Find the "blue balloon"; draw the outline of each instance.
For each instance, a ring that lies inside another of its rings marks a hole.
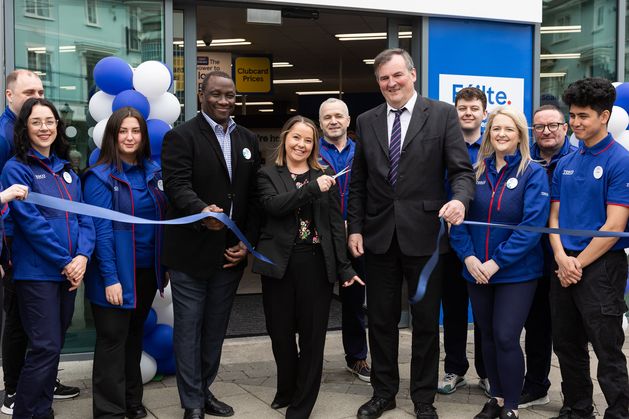
[[[173,329],[171,326],[163,324],[158,324],[149,335],[144,336],[143,343],[143,350],[156,359],[165,359],[173,355]]]
[[[621,84],[616,87],[616,100],[614,104],[615,106],[619,106],[626,110],[629,114],[629,81]]]
[[[88,162],[89,166],[91,166],[95,165],[99,157],[100,151],[100,149],[99,148],[95,148],[91,153],[89,157]]]
[[[157,315],[154,309],[150,309],[148,316],[144,323],[144,336],[146,336],[153,332],[157,324]]]
[[[112,110],[115,111],[121,108],[126,107],[132,107],[136,109],[142,115],[144,119],[148,118],[150,111],[150,105],[148,99],[142,94],[134,90],[126,90],[117,94],[114,99],[112,105]]]
[[[156,359],[157,367],[157,373],[164,375],[172,375],[176,373],[176,366],[174,354],[166,358],[162,359]]]
[[[151,153],[153,160],[160,161],[161,157],[161,151],[162,147],[163,139],[165,135],[171,128],[167,123],[162,120],[156,119],[151,119],[146,121],[149,138],[150,141]]]
[[[94,79],[98,87],[106,93],[112,95],[116,95],[121,92],[133,88],[133,71],[131,68],[125,61],[118,57],[110,56],[102,59],[95,65],[93,72]]]
[[[628,278],[625,290],[625,295],[629,294],[629,275]]]

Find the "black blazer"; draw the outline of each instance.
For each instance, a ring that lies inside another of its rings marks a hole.
[[[168,218],[175,218],[198,213],[211,203],[221,207],[228,216],[232,206],[232,219],[251,242],[257,237],[259,225],[255,196],[256,176],[260,164],[257,139],[255,134],[239,125],[231,134],[232,178],[230,182],[225,160],[215,133],[200,112],[196,117],[171,130],[165,135],[162,148],[162,166],[165,191],[171,204],[168,211]],[[225,228],[219,231],[210,231],[199,223],[178,226],[166,226],[163,245],[163,261],[164,265],[192,276],[203,277],[224,263],[224,249],[237,243],[238,239]]]
[[[428,256],[434,251],[439,228],[438,211],[447,200],[445,188],[445,177],[446,171],[453,195],[452,199],[459,199],[467,209],[474,196],[475,179],[455,109],[452,105],[418,96],[404,140],[398,168],[398,176],[395,191],[387,179],[390,166],[387,121],[387,107],[385,103],[362,114],[357,118],[357,132],[360,138],[357,144],[352,169],[348,208],[348,233],[362,233],[365,247],[375,254],[384,254],[388,249],[395,231],[402,254],[409,256]],[[448,249],[448,240],[442,240],[440,250],[444,254]]]
[[[322,170],[310,169],[309,174],[309,183],[298,190],[286,166],[268,166],[261,169],[258,174],[258,192],[261,206],[265,214],[265,218],[256,250],[270,258],[276,265],[272,265],[256,259],[253,263],[252,271],[272,278],[283,278],[298,231],[298,222],[295,209],[312,202],[314,222],[320,238],[328,279],[332,283],[338,280],[345,281],[350,279],[356,274],[347,258],[346,249],[346,236],[344,222],[340,210],[340,199],[337,184],[325,193],[320,191],[316,178],[324,174]]]

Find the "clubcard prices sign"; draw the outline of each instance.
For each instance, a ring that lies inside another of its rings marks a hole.
[[[487,110],[490,112],[495,108],[499,106],[512,106],[524,112],[524,78],[491,77],[467,75],[439,74],[439,100],[449,103],[454,104],[455,96],[462,88],[471,86],[476,87],[483,91],[487,97]]]

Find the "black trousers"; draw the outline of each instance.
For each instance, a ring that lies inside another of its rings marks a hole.
[[[291,401],[286,413],[286,418],[308,418],[315,404],[319,391],[322,373],[325,341],[333,286],[328,280],[322,252],[319,245],[294,245],[284,278],[280,279],[262,276],[263,303],[267,329],[272,341],[272,348],[277,368],[277,388],[276,401]]]
[[[357,286],[343,287],[339,285],[339,295],[342,305],[342,338],[345,355],[345,359],[348,366],[352,366],[357,360],[366,360],[368,351],[367,344],[367,334],[365,328],[365,311],[363,306],[365,302],[365,287],[359,285]],[[364,257],[356,258],[351,257],[348,251],[348,256],[357,275],[366,283],[366,278],[364,272]]]
[[[590,365],[588,349],[588,342],[590,342],[598,359],[597,378],[608,405],[604,418],[609,419],[629,418],[629,382],[627,368],[627,360],[622,350],[625,338],[622,326],[622,317],[627,308],[623,298],[627,277],[627,259],[623,250],[608,252],[584,269],[581,280],[576,284],[563,288],[555,274],[551,281],[551,309],[553,324],[553,340],[554,350],[559,360],[562,379],[562,390],[564,397],[564,405],[579,415],[590,415],[593,410],[592,403],[593,386],[590,374]],[[577,252],[566,252],[575,257]]]
[[[408,295],[414,295],[421,269],[430,257],[412,257],[403,255],[394,234],[391,246],[385,254],[375,254],[366,250],[366,268],[367,278],[377,278],[369,282],[367,288],[369,339],[372,360],[371,381],[375,396],[391,399],[395,397],[399,389],[398,351],[399,341],[398,323],[400,319],[403,278],[408,282]],[[443,265],[441,261],[431,275],[423,300],[411,306],[412,322],[412,351],[410,379],[410,391],[412,402],[433,403],[437,388],[439,356],[439,312],[442,290]]]
[[[93,371],[93,418],[124,418],[127,409],[142,406],[143,386],[140,365],[142,350],[143,328],[157,289],[156,277],[154,269],[136,269],[136,309],[130,309],[116,308],[112,306],[108,307],[92,304],[92,308],[97,336],[94,354]]]
[[[542,396],[546,394],[551,384],[548,378],[550,369],[552,354],[552,334],[549,293],[550,291],[550,276],[545,275],[538,280],[537,287],[528,317],[525,323],[525,333],[526,372],[523,393]]]
[[[15,284],[12,279],[12,271],[7,268],[5,277],[3,280],[5,321],[2,339],[2,364],[5,390],[8,394],[12,394],[16,392],[18,382],[24,363],[28,343],[28,339],[21,322]]]
[[[441,257],[444,259],[444,282],[442,299],[443,317],[444,353],[445,351],[444,369],[446,373],[453,373],[461,376],[465,375],[469,367],[467,355],[468,312],[469,300],[467,282],[462,276],[462,263],[453,251]],[[474,364],[477,375],[481,378],[487,378],[482,353],[481,331],[474,319]]]

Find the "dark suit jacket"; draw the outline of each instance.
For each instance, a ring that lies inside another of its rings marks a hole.
[[[162,165],[164,185],[170,204],[167,218],[175,218],[198,213],[211,203],[221,207],[228,216],[232,204],[232,219],[252,243],[257,238],[259,224],[257,220],[255,193],[256,184],[255,180],[259,164],[258,142],[255,134],[239,125],[231,134],[232,178],[230,182],[225,160],[215,133],[200,112],[196,117],[169,131],[164,138],[162,150]],[[192,276],[204,277],[223,264],[225,248],[237,243],[238,239],[225,228],[219,231],[210,231],[199,223],[179,226],[166,226],[163,247],[163,263],[170,268],[180,271]]]
[[[357,131],[359,138],[352,167],[348,209],[348,233],[362,233],[365,247],[371,252],[381,255],[387,251],[395,231],[402,254],[409,256],[428,256],[434,251],[439,228],[438,211],[446,201],[445,178],[446,169],[453,194],[452,199],[460,200],[467,208],[474,195],[475,180],[455,108],[448,104],[418,96],[404,140],[398,168],[398,176],[395,191],[387,179],[390,165],[389,154],[386,103],[361,114],[357,119]],[[440,251],[444,253],[448,250],[447,240],[442,240]]]
[[[258,175],[258,192],[261,206],[265,214],[265,221],[261,229],[261,235],[256,249],[273,261],[275,266],[256,259],[253,263],[252,271],[272,278],[282,278],[285,273],[298,231],[298,222],[295,209],[307,204],[312,204],[314,222],[320,238],[328,279],[333,284],[336,280],[346,281],[356,275],[346,255],[346,236],[344,224],[340,210],[340,197],[336,184],[327,192],[320,192],[316,178],[324,174],[321,170],[311,169],[309,173],[309,183],[298,190],[286,166],[269,166],[261,169]]]

